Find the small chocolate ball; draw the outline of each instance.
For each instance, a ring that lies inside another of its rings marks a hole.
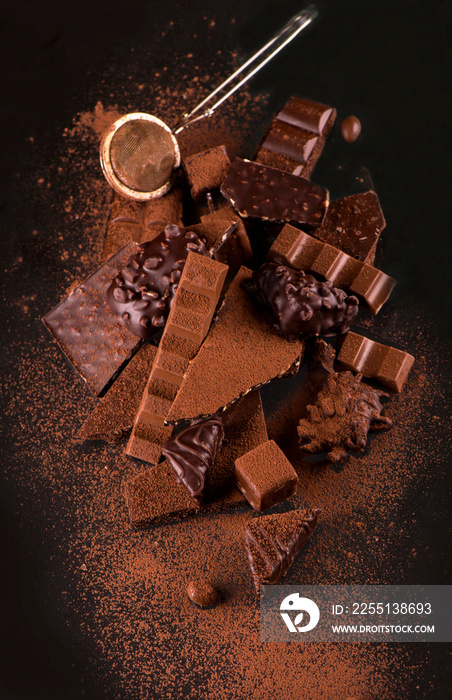
[[[219,600],[219,593],[211,584],[207,579],[201,579],[196,581],[190,581],[187,586],[187,593],[192,602],[201,607],[211,607],[217,604]]]
[[[352,115],[345,118],[342,122],[341,126],[341,130],[342,136],[346,142],[351,143],[357,140],[361,132],[361,123],[359,119],[355,116]]]

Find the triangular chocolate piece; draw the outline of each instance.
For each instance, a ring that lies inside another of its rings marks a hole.
[[[192,498],[202,505],[208,484],[210,471],[220,451],[224,436],[224,429],[221,419],[216,416],[211,418],[195,423],[166,442],[162,447],[162,452],[172,467],[177,481],[183,484]]]
[[[286,573],[301,549],[305,544],[316,528],[320,509],[308,509],[291,511],[286,513],[274,514],[252,519],[245,529],[245,546],[257,593],[260,591],[260,585],[270,585],[277,584]]]

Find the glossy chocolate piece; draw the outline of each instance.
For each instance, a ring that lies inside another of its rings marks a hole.
[[[101,394],[117,373],[142,342],[124,326],[120,324],[106,302],[106,292],[113,276],[117,275],[131,256],[137,253],[138,247],[137,243],[128,243],[75,289],[42,319],[44,324],[56,341],[72,366],[79,374],[93,393],[97,395]]]
[[[267,509],[289,498],[296,492],[298,480],[297,474],[283,452],[273,440],[269,440],[236,460],[235,465],[235,473],[237,485],[254,509],[260,511]]]
[[[263,263],[259,270],[254,273],[252,279],[246,283],[246,289],[271,312],[274,328],[292,341],[302,334],[313,335],[324,335],[341,334],[347,332],[358,310],[358,300],[352,296],[347,296],[343,290],[334,288],[332,282],[319,282],[312,276],[272,262]]]
[[[342,341],[337,358],[338,362],[346,369],[361,373],[367,378],[375,379],[391,390],[399,393],[404,386],[414,361],[414,357],[408,353],[376,342],[353,332],[349,332]]]
[[[275,585],[284,577],[297,555],[316,529],[320,512],[320,509],[305,509],[253,518],[245,528],[245,546],[257,594],[260,594],[260,585]]]
[[[180,432],[162,445],[162,453],[167,459],[173,470],[177,481],[183,485],[194,500],[201,505],[208,487],[209,475],[220,451],[224,436],[224,430],[221,418],[213,417],[197,423]]]
[[[331,281],[335,286],[348,290],[358,297],[372,312],[376,314],[389,297],[397,281],[373,267],[359,261],[336,248],[320,241],[305,232],[286,223],[268,252],[268,258],[274,262],[318,275],[322,278]]]
[[[258,149],[255,160],[260,163],[308,178],[315,166],[319,158],[336,117],[336,110],[329,106],[308,99],[292,96],[273,120],[269,130],[264,137]]]
[[[209,580],[205,579],[198,579],[189,582],[187,586],[187,595],[194,604],[202,608],[213,607],[219,602],[220,597],[219,593]]]
[[[329,194],[326,189],[305,179],[280,170],[247,160],[236,158],[221,188],[221,192],[235,208],[241,216],[279,222],[294,222],[313,227],[320,226],[325,216],[329,201]]]
[[[354,375],[348,371],[329,375],[316,400],[315,404],[307,406],[308,417],[301,420],[297,429],[301,451],[307,454],[315,454],[327,452],[327,459],[334,463],[341,462],[347,455],[349,449],[356,452],[365,450],[369,430],[389,429],[393,422],[380,414],[383,409],[380,399],[389,395],[362,383],[362,375]]]
[[[337,200],[331,201],[323,223],[313,234],[316,238],[337,248],[349,255],[363,262],[370,264],[374,261],[376,246],[381,233],[386,225],[377,195],[373,190],[368,192],[354,194]]]
[[[343,138],[346,142],[351,143],[355,142],[358,138],[361,132],[361,123],[359,119],[355,115],[350,115],[343,120],[341,124],[341,133]]]
[[[137,253],[131,256],[126,265],[110,284],[107,293],[107,301],[121,323],[125,325],[137,336],[144,339],[151,337],[155,332],[165,325],[188,253],[192,251],[207,256],[208,254],[204,244],[194,232],[187,231],[174,224],[169,224],[165,227],[164,232],[151,241],[139,245]]]
[[[183,163],[184,168],[191,186],[191,193],[193,198],[198,201],[209,192],[220,187],[230,167],[230,161],[225,146],[221,145],[192,155],[186,158]]]

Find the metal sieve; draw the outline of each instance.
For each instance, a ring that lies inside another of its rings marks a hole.
[[[131,199],[144,201],[160,197],[170,189],[175,171],[180,166],[180,151],[175,135],[189,125],[213,114],[214,110],[233,94],[265,65],[283,48],[299,34],[318,14],[315,6],[310,6],[290,20],[279,32],[193,109],[183,115],[172,129],[155,116],[140,112],[130,113],[117,120],[105,134],[101,142],[100,157],[103,172],[110,185],[120,194]]]

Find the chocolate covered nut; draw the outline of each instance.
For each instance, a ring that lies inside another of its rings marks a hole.
[[[404,386],[411,368],[414,362],[414,357],[408,353],[389,346],[378,343],[353,332],[349,332],[344,338],[337,357],[338,362],[347,369],[362,373],[364,377],[376,379],[387,388],[399,393]]]
[[[259,511],[264,510],[291,497],[296,491],[298,480],[296,472],[281,450],[274,441],[270,440],[257,447],[236,460],[235,465],[235,472],[237,485],[253,508]]]
[[[173,224],[168,224],[162,233],[153,240],[139,245],[137,253],[131,256],[126,265],[110,284],[107,293],[107,301],[119,320],[140,338],[149,338],[160,328],[165,325],[188,253],[194,251],[204,256],[208,255],[204,244],[195,233],[181,228]]]
[[[192,197],[196,200],[200,200],[207,192],[220,187],[227,173],[230,166],[230,161],[225,146],[221,145],[195,154],[185,159],[183,165],[190,183]]]
[[[329,194],[326,189],[305,179],[280,170],[247,160],[236,158],[221,188],[221,192],[235,208],[241,216],[259,218],[270,221],[285,222],[295,222],[312,227],[320,226],[325,216],[329,201]]]
[[[316,529],[320,508],[310,510],[297,510],[279,514],[273,514],[252,519],[245,528],[245,546],[257,594],[259,594],[261,585],[273,585],[278,583],[285,575],[302,548]]]
[[[136,254],[139,246],[135,243],[128,243],[75,289],[42,319],[44,324],[58,344],[68,360],[94,394],[99,395],[140,345],[141,341],[117,320],[106,302],[106,292],[113,276],[117,275],[131,255]]]
[[[347,296],[345,292],[332,286],[332,282],[319,282],[312,276],[272,262],[263,264],[259,270],[254,272],[252,277],[245,285],[248,291],[271,312],[274,328],[292,341],[302,334],[315,335],[323,334],[328,335],[347,332],[354,317],[358,310],[358,300],[352,296]]]
[[[202,608],[215,606],[219,601],[220,596],[218,592],[207,579],[199,579],[195,581],[190,581],[187,586],[187,595],[193,603]]]
[[[350,115],[343,120],[341,126],[341,131],[343,139],[348,143],[352,143],[357,140],[361,132],[361,122],[356,116]]]
[[[396,283],[394,279],[373,267],[359,261],[336,248],[320,241],[306,233],[286,223],[268,252],[268,258],[273,261],[296,269],[313,273],[331,282],[338,287],[347,289],[358,297],[373,313],[377,313],[389,297]]]

